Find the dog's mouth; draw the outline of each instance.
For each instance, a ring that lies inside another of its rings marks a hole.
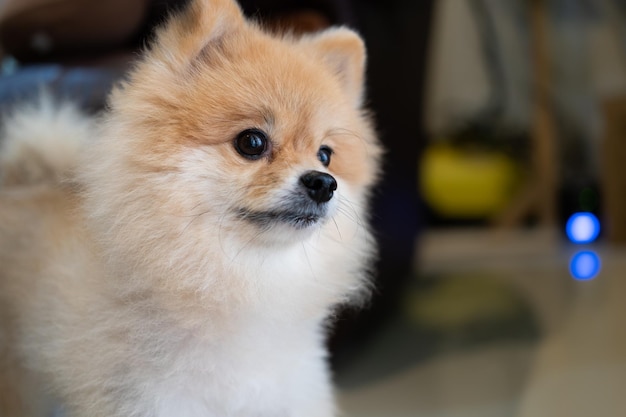
[[[321,208],[316,210],[281,210],[259,211],[240,209],[238,212],[239,217],[245,220],[263,228],[268,228],[277,224],[283,224],[288,225],[297,229],[304,229],[312,226],[320,222],[326,216],[326,210]]]

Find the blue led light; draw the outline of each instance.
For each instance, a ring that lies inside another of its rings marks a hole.
[[[566,232],[569,239],[574,243],[581,244],[590,243],[597,239],[600,232],[600,223],[598,219],[594,214],[587,212],[580,212],[572,215],[567,222],[566,227]]]
[[[582,281],[592,280],[597,276],[601,268],[601,262],[599,257],[594,251],[580,251],[573,256],[570,262],[570,273],[574,279]]]

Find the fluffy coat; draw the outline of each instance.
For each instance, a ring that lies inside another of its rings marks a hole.
[[[0,163],[0,417],[45,416],[51,403],[60,403],[68,417],[328,417],[336,415],[324,344],[325,322],[337,305],[363,296],[368,286],[366,271],[376,250],[368,226],[368,197],[379,172],[380,148],[362,103],[365,49],[359,36],[343,27],[302,38],[269,35],[245,19],[233,0],[197,0],[157,31],[155,42],[121,85],[111,95],[107,112],[98,121],[86,118],[70,105],[53,105],[44,99],[38,107],[18,111],[5,121]],[[289,211],[290,204],[303,204],[302,174],[313,171],[329,174],[337,181],[332,198],[315,209],[321,216],[292,221],[273,214]],[[246,129],[262,130],[269,138],[266,152],[256,161],[242,156],[232,142]],[[322,164],[319,154],[322,145],[332,150],[330,165]],[[267,213],[261,223],[257,213]]]

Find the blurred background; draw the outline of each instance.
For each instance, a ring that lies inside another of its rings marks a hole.
[[[626,0],[241,0],[244,12],[276,31],[314,32],[333,24],[347,24],[362,33],[368,47],[368,107],[373,108],[381,139],[387,149],[385,177],[376,191],[373,220],[381,245],[376,277],[377,289],[367,309],[340,311],[329,341],[342,410],[347,417],[510,417],[603,417],[624,415],[626,408],[626,109]],[[38,93],[43,85],[60,97],[76,99],[90,112],[102,111],[110,85],[120,79],[167,14],[185,5],[183,0],[0,0],[0,113]]]

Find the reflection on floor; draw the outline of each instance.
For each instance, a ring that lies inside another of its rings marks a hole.
[[[592,248],[601,258],[602,270],[594,280],[578,281],[572,277],[569,263],[581,247],[569,245],[556,233],[541,231],[497,233],[481,230],[432,232],[420,240],[419,273],[414,286],[407,294],[400,317],[388,326],[375,342],[366,348],[338,378],[341,405],[346,417],[590,417],[626,415],[626,299],[626,249],[599,244]]]

